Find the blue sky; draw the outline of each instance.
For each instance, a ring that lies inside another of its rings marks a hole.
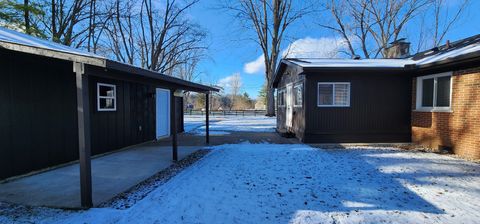
[[[239,27],[229,13],[216,8],[216,0],[202,0],[189,12],[192,19],[206,30],[208,34],[208,38],[207,43],[209,47],[208,53],[209,57],[200,64],[199,71],[201,74],[197,80],[206,83],[219,83],[223,79],[236,73],[240,73],[242,78],[242,92],[247,92],[251,97],[256,98],[260,89],[264,82],[264,72],[255,66],[261,62],[252,63],[250,69],[252,74],[245,72],[245,65],[258,59],[263,54],[258,46],[252,41],[248,39],[252,35],[249,31]],[[320,12],[316,14],[311,14],[291,26],[289,30],[287,38],[284,42],[283,49],[296,40],[301,45],[307,43],[306,47],[313,55],[318,56],[314,51],[324,51],[323,46],[328,46],[335,45],[334,41],[338,38],[330,31],[322,28],[318,25],[319,21],[328,22]],[[474,35],[480,33],[480,15],[477,10],[480,9],[480,1],[472,0],[470,7],[463,15],[461,19],[445,38],[452,41]],[[411,25],[408,31],[404,36],[415,45],[417,34],[416,26]],[[447,0],[448,4],[454,7],[461,0]],[[317,42],[317,48],[311,46]],[[324,53],[319,55],[327,57]],[[323,15],[329,15],[325,11]],[[342,55],[336,55],[338,58]]]

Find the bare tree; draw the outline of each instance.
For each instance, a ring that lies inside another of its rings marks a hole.
[[[52,0],[49,4],[45,4],[44,11],[47,13],[40,19],[52,40],[59,43],[69,46],[78,47],[82,46],[85,36],[89,29],[88,23],[87,23],[90,16],[89,12],[90,0],[77,0],[73,1],[65,0]]]
[[[115,0],[112,7],[113,9],[112,18],[107,24],[107,32],[106,32],[108,40],[107,44],[113,55],[117,61],[119,61],[130,64],[135,64],[136,49],[136,44],[139,42],[135,40],[136,31],[135,28],[139,24],[135,24],[137,17],[132,9],[135,5],[135,1],[131,0],[122,1],[120,0]]]
[[[309,12],[309,7],[299,8],[301,7],[294,8],[294,0],[237,0],[235,1],[225,1],[223,4],[224,7],[232,11],[238,20],[243,21],[247,21],[245,27],[253,30],[255,34],[255,38],[251,38],[262,48],[265,66],[265,73],[267,84],[267,116],[275,116],[274,91],[272,85],[274,73],[280,57],[282,42],[288,27],[293,23]],[[297,6],[300,5],[300,2],[296,2]]]
[[[113,19],[114,11],[114,6],[105,1],[90,0],[89,8],[88,25],[88,29],[86,37],[86,43],[84,47],[90,52],[97,53],[100,47],[100,41],[105,38],[105,34],[108,23]]]
[[[240,73],[236,73],[231,77],[229,85],[231,89],[231,93],[233,97],[238,96],[239,93],[242,86],[242,82],[241,78]]]
[[[335,25],[321,25],[340,34],[348,44],[349,48],[349,54],[353,56],[357,54],[353,43],[358,41],[362,51],[364,58],[376,58],[380,56],[386,57],[388,43],[398,40],[408,23],[433,2],[431,0],[330,0],[327,6],[335,21]]]
[[[144,68],[169,75],[173,75],[176,73],[175,69],[181,66],[189,66],[198,64],[199,54],[190,53],[195,51],[200,52],[206,48],[203,44],[206,34],[200,27],[190,21],[186,16],[187,11],[199,0],[189,0],[185,2],[179,2],[176,0],[166,0],[164,5],[160,6],[152,2],[152,0],[143,0],[139,3],[132,0],[115,0],[114,12],[112,20],[108,24],[108,45],[116,59],[126,63],[139,65]]]
[[[448,32],[452,29],[454,24],[460,19],[460,15],[462,14],[470,3],[470,0],[464,0],[456,2],[459,6],[453,10],[453,15],[449,9],[454,8],[446,5],[448,3],[444,0],[433,0],[433,7],[434,15],[433,36],[432,41],[434,46],[439,46],[442,42]]]
[[[182,61],[184,61],[184,63],[177,66],[173,69],[170,70],[171,72],[170,76],[176,76],[179,78],[189,81],[194,81],[199,77],[201,73],[198,70],[198,66],[200,62],[203,58],[204,57],[204,53],[202,49],[197,49],[199,50],[193,50],[185,53],[182,57],[183,57]],[[189,101],[191,93],[191,92],[186,91],[184,95],[185,99],[187,99],[187,103]]]
[[[140,49],[142,52],[141,62],[142,66],[148,69],[165,73],[179,65],[185,63],[188,58],[182,57],[187,52],[203,48],[199,44],[205,37],[205,33],[198,28],[188,20],[184,18],[186,11],[200,0],[191,0],[183,4],[177,3],[177,0],[167,0],[162,11],[156,9],[152,4],[152,0],[143,0],[140,14],[141,30],[141,42]]]

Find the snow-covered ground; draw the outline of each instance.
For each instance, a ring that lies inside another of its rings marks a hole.
[[[437,154],[381,148],[319,149],[301,144],[251,144],[247,142],[240,144],[214,146],[211,153],[164,184],[155,187],[146,197],[127,209],[96,208],[85,211],[68,211],[44,208],[25,208],[0,205],[0,223],[186,223],[455,223],[474,223],[480,221],[480,164]],[[274,132],[276,118],[230,116],[224,117],[211,117],[211,134],[227,135],[231,132]],[[185,128],[188,133],[204,134],[204,116],[185,116]]]
[[[480,165],[451,157],[428,153],[390,149],[369,148],[347,149],[318,149],[302,144],[291,145],[243,143],[239,144],[215,146],[210,154],[154,190],[147,196],[128,209],[120,210],[105,208],[97,208],[81,212],[67,212],[59,210],[35,208],[29,210],[14,220],[10,217],[0,217],[0,222],[20,221],[40,223],[477,223],[480,219]]]
[[[276,125],[276,117],[254,116],[211,116],[210,119],[210,134],[215,135],[225,135],[231,132],[274,132]],[[203,135],[205,131],[205,116],[197,115],[186,115],[184,120],[185,126],[185,131],[188,133]]]

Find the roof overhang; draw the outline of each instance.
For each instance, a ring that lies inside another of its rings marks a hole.
[[[31,46],[8,42],[4,41],[0,41],[0,47],[6,49],[19,52],[36,55],[65,60],[82,63],[102,67],[106,67],[106,59],[104,58],[87,56],[83,55],[75,54],[59,51]]]
[[[370,67],[366,66],[332,67],[333,66],[324,67],[318,66],[320,67],[303,67],[293,62],[288,61],[292,59],[282,59],[275,74],[273,85],[274,88],[277,88],[279,82],[287,67],[293,66],[298,72],[297,74],[302,73],[306,75],[313,73],[324,72],[333,73],[337,72],[358,71],[386,72],[390,71],[401,72],[408,72],[413,76],[420,76],[431,73],[435,73],[455,70],[459,70],[480,67],[480,51],[476,51],[458,56],[444,59],[442,60],[429,63],[416,63],[407,64],[403,67],[384,67],[374,66]]]
[[[70,52],[61,51],[49,48],[44,48],[36,46],[30,46],[18,43],[14,43],[2,40],[0,40],[0,47],[8,50],[46,57],[69,61],[75,62],[98,67],[108,69],[134,74],[139,76],[161,81],[171,83],[179,89],[189,91],[200,92],[219,91],[219,89],[212,87],[188,81],[144,69],[135,66],[122,63],[98,56],[99,57],[94,56],[78,54]]]
[[[470,53],[451,58],[447,58],[447,59],[435,62],[423,64],[414,64],[406,65],[406,68],[413,70],[418,71],[418,75],[417,73],[416,76],[422,75],[426,73],[433,72],[438,72],[449,71],[453,69],[458,70],[462,69],[466,69],[476,67],[480,67],[480,52],[472,52]]]
[[[323,66],[313,67],[315,66],[304,67],[289,60],[293,59],[282,59],[275,73],[274,80],[272,84],[272,88],[277,88],[282,76],[289,67],[292,67],[295,73],[298,74],[310,75],[313,73],[323,72],[328,73],[337,73],[355,71],[369,72],[367,71],[376,72],[396,72],[401,73],[406,72],[412,70],[410,68],[402,67],[383,67],[377,66],[371,67],[365,66],[337,67],[329,66],[321,67]]]
[[[300,66],[285,59],[282,59],[279,63],[275,72],[274,75],[272,84],[271,84],[273,88],[277,88],[278,86],[279,81],[280,81],[283,74],[288,67],[292,67],[295,71],[295,73],[299,74],[303,73],[304,69],[304,68]]]
[[[157,80],[174,84],[178,88],[186,91],[203,92],[208,92],[212,91],[216,92],[220,91],[217,88],[188,81],[178,78],[171,76],[169,76],[156,72],[134,66],[119,62],[106,59],[106,69],[118,71],[136,75],[142,77]]]

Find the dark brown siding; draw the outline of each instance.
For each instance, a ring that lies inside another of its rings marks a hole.
[[[184,132],[184,121],[183,104],[183,97],[176,97],[175,101],[176,103],[176,115],[177,123],[176,121],[177,128],[177,132],[180,133],[180,132]]]
[[[75,77],[72,62],[25,54],[0,49],[0,176],[0,180],[72,161],[78,160],[78,142]],[[91,116],[92,154],[99,154],[155,139],[155,87],[149,84],[98,77],[98,73],[107,73],[111,77],[116,75],[112,71],[96,70],[97,74],[87,67],[86,72],[89,76],[89,84]],[[96,86],[98,82],[115,84],[117,92],[117,112],[97,112]],[[179,131],[183,130],[182,99],[177,101],[178,112],[177,117]]]
[[[90,88],[91,115],[92,141],[92,154],[99,154],[156,139],[155,138],[155,97],[154,99],[155,87],[124,81],[108,79],[90,76],[89,82]],[[103,83],[116,85],[117,103],[117,107],[116,111],[98,111],[97,106],[97,83]]]
[[[306,86],[305,91],[308,96],[307,101],[306,127],[305,142],[314,143],[351,142],[411,142],[410,132],[411,87],[409,75],[405,74],[382,72],[351,71],[349,72],[333,72],[313,74],[306,75]],[[351,82],[351,97],[350,107],[317,107],[317,82]]]
[[[303,97],[303,107],[294,107],[293,109],[294,113],[292,118],[293,128],[292,130],[287,130],[286,123],[286,107],[279,107],[277,104],[277,130],[282,133],[287,132],[293,132],[297,138],[302,139],[304,138],[305,116],[304,112],[305,104],[305,94]],[[286,85],[290,83],[294,85],[298,84],[303,83],[305,88],[304,80],[303,76],[298,75],[287,69],[281,79],[279,83],[279,89],[286,88]]]
[[[0,49],[0,150],[0,179],[2,179],[78,159],[78,147],[76,105],[76,93],[75,76],[72,69],[72,63],[70,62],[23,54]]]

